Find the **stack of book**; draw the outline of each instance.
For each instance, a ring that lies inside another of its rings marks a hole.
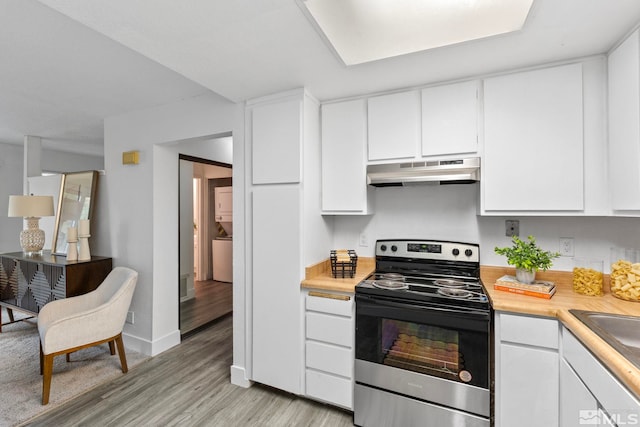
[[[494,289],[504,291],[541,298],[550,299],[556,291],[556,287],[554,282],[537,280],[530,284],[521,283],[514,276],[506,275],[499,278],[494,285]]]

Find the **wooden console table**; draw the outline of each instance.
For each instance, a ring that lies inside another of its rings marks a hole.
[[[36,315],[45,304],[51,301],[79,295],[92,291],[100,285],[112,269],[112,258],[95,256],[87,261],[69,261],[63,256],[52,255],[50,251],[44,251],[42,256],[26,256],[21,252],[8,253],[0,254],[0,305],[8,309],[12,321],[12,310],[17,310]],[[0,317],[0,333],[2,324]]]

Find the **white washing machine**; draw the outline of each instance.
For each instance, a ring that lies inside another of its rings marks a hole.
[[[224,282],[233,282],[232,255],[232,237],[220,237],[212,240],[212,256],[213,276],[213,280]]]

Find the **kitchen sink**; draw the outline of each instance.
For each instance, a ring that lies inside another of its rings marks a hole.
[[[633,364],[640,369],[640,317],[597,312],[572,309],[568,311],[584,323],[584,324],[601,338],[629,360]]]

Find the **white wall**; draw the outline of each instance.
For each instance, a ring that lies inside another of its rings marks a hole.
[[[128,265],[140,273],[131,308],[135,313],[135,325],[126,324],[125,330],[126,344],[147,354],[155,355],[179,343],[178,314],[179,310],[178,297],[179,266],[178,261],[178,187],[179,153],[232,163],[232,153],[215,144],[207,143],[201,138],[234,132],[234,144],[242,142],[242,124],[242,117],[238,106],[214,94],[207,94],[172,104],[105,119],[105,174],[107,203],[100,215],[108,224],[108,238],[101,240],[101,252],[114,257],[114,265]],[[140,165],[121,165],[121,152],[131,150],[140,150]],[[244,282],[237,280],[237,286],[244,286]],[[236,293],[236,283],[234,279],[234,298]]]
[[[21,251],[19,239],[20,232],[23,228],[23,222],[22,218],[11,218],[7,217],[9,195],[23,195],[23,146],[17,145],[0,143],[0,252],[12,252]]]
[[[557,217],[553,218],[530,217],[516,218],[520,220],[520,236],[534,235],[541,246],[548,250],[559,251],[559,237],[574,237],[575,257],[595,258],[604,261],[605,272],[610,273],[610,248],[615,247],[623,247],[640,248],[640,218],[590,217]],[[481,250],[481,263],[488,265],[507,265],[505,257],[496,255],[492,250],[497,246],[506,246],[510,244],[510,239],[504,235],[504,218],[497,218],[483,217],[479,218]],[[553,270],[571,271],[573,267],[573,257],[561,257],[553,261]]]
[[[104,170],[104,157],[51,150],[43,148],[41,160],[41,167],[43,171],[60,173],[85,171],[90,170]]]
[[[507,266],[506,258],[493,253],[494,247],[510,245],[510,238],[505,236],[505,219],[519,219],[521,236],[534,235],[538,243],[546,250],[559,251],[559,237],[574,237],[575,257],[589,257],[603,260],[608,273],[610,247],[631,247],[640,248],[640,218],[588,217],[488,217],[476,216],[478,184],[465,185],[428,186],[376,188],[375,215],[364,217],[335,217],[334,247],[354,248],[360,256],[374,256],[374,244],[376,239],[391,238],[408,238],[468,241],[480,244],[481,264]],[[573,267],[573,257],[561,257],[553,261],[553,270],[570,271]],[[359,235],[366,232],[370,243],[368,247],[358,247]]]

